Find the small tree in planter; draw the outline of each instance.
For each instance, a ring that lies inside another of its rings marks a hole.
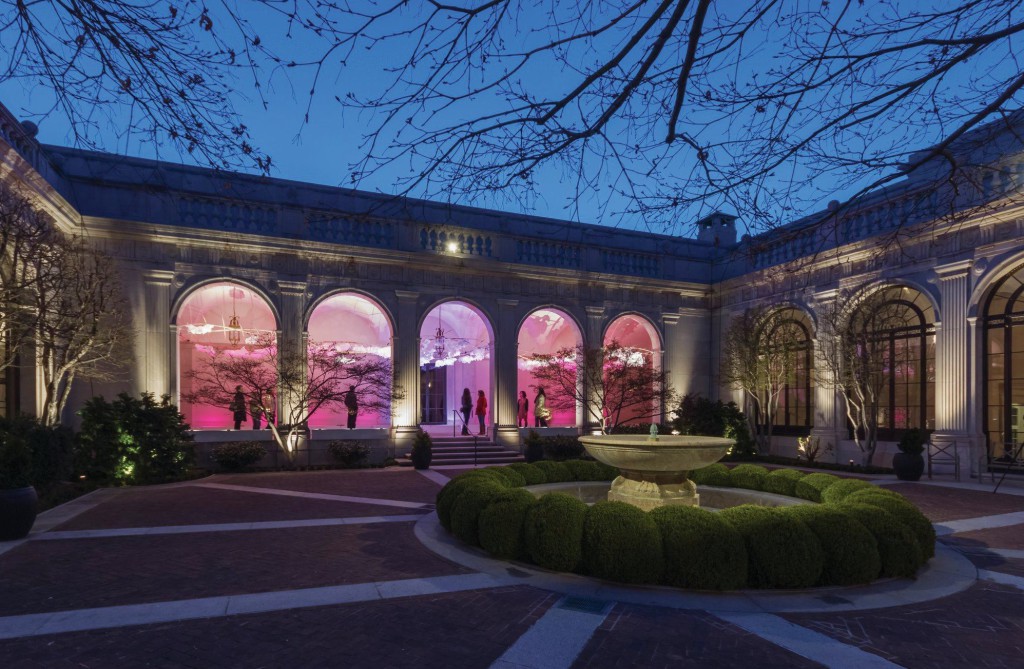
[[[411,460],[415,469],[420,470],[428,469],[432,460],[432,443],[430,435],[421,429],[417,433],[412,447],[411,456]]]
[[[923,456],[923,452],[928,440],[928,435],[926,431],[917,428],[913,428],[906,431],[897,445],[900,452],[893,456],[893,468],[899,480],[912,481],[919,480],[924,470],[925,463]]]

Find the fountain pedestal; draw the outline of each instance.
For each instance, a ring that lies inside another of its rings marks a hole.
[[[694,483],[687,478],[687,472],[677,473],[653,473],[624,470],[620,469],[621,475],[614,480],[608,495],[608,501],[623,501],[646,511],[662,506],[676,505],[687,506],[699,506],[699,496]]]

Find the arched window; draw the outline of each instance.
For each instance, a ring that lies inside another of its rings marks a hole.
[[[813,382],[812,345],[811,338],[812,326],[806,314],[796,308],[786,308],[771,315],[766,326],[765,340],[782,355],[785,381],[781,391],[773,423],[773,433],[781,435],[806,435],[812,425],[813,400],[812,387]]]
[[[583,343],[582,334],[576,322],[562,310],[543,308],[530,313],[521,326],[518,338],[518,391],[526,393],[528,402],[527,427],[541,425],[535,414],[536,399],[539,387],[543,385],[534,375],[533,371],[538,365],[535,355],[556,356],[562,351],[574,350]],[[560,398],[554,395],[559,392],[559,388],[547,387],[545,393],[548,409],[553,413],[547,422],[549,426],[576,426],[581,409],[575,401],[565,402],[569,398],[578,398],[578,392]],[[571,389],[580,383],[574,364],[565,368],[567,373],[561,377]]]
[[[479,393],[483,391],[488,407],[484,423],[493,422],[497,405],[493,393],[492,343],[493,337],[490,322],[481,310],[471,304],[460,301],[448,301],[434,307],[424,318],[420,330],[420,423],[424,425],[450,425],[460,429],[466,422],[467,432],[477,433],[475,409]],[[473,407],[468,417],[461,411],[464,390],[468,390]]]
[[[987,437],[990,459],[1008,461],[1014,449],[1024,438],[1024,265],[1013,271],[996,285],[989,297],[984,314],[985,340],[985,370],[986,380],[984,388],[986,412],[985,429]]]
[[[661,338],[656,327],[647,319],[636,314],[624,314],[613,320],[606,329],[602,346],[607,347],[614,342],[622,347],[619,360],[605,360],[605,378],[607,384],[608,374],[614,368],[646,367],[656,374],[662,370],[661,349]],[[631,405],[622,409],[605,406],[605,411],[611,413],[607,417],[608,425],[627,425],[631,423],[657,422],[664,407],[659,406]]]
[[[863,390],[877,398],[877,422],[879,440],[899,440],[903,431],[911,428],[934,429],[935,333],[933,307],[927,297],[919,291],[908,287],[893,286],[879,291],[865,300],[853,316],[851,324],[855,338],[857,363],[867,370],[862,376]]]

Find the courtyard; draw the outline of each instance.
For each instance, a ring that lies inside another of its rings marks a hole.
[[[429,537],[434,499],[444,482],[465,469],[387,469],[222,475],[162,486],[102,489],[42,514],[28,540],[0,544],[0,656],[5,667],[678,667],[916,667],[1019,666],[1024,625],[1024,489],[1005,485],[994,495],[992,483],[901,483],[883,475],[872,480],[908,497],[932,520],[941,539],[939,553],[917,580],[805,593],[700,593],[614,586],[576,577],[563,577],[512,564],[498,564],[471,550],[439,545]]]

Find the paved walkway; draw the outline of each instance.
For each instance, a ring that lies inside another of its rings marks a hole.
[[[666,667],[1019,667],[1024,660],[1024,490],[1003,487],[997,495],[976,484],[881,482],[911,498],[935,523],[943,544],[935,561],[916,581],[896,581],[864,588],[798,593],[686,593],[663,588],[626,588],[499,563],[445,540],[431,512],[434,496],[452,471],[371,470],[220,476],[172,486],[98,491],[42,515],[28,540],[0,544],[0,667],[467,667],[529,668]]]

